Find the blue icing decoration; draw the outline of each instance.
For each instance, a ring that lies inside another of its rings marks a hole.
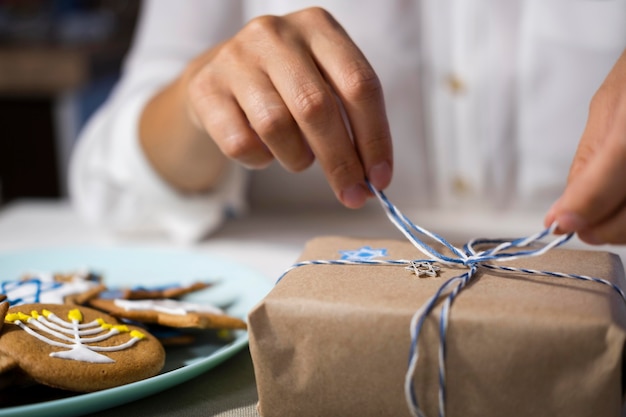
[[[40,302],[42,292],[50,291],[60,287],[63,283],[55,282],[44,282],[38,278],[32,278],[32,279],[16,281],[4,281],[0,283],[0,293],[7,295],[7,300],[10,305],[15,305]],[[17,294],[12,296],[10,293]]]
[[[376,258],[383,257],[387,256],[387,249],[385,248],[372,249],[370,246],[364,246],[356,250],[341,250],[339,251],[342,256],[341,259],[344,260],[358,261],[359,260],[371,260]]]

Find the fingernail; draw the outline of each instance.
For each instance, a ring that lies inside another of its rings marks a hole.
[[[555,214],[557,210],[557,207],[558,201],[557,201],[549,208],[544,217],[544,225],[545,227],[549,227],[555,222],[556,218]],[[557,230],[560,232],[559,228]]]
[[[370,182],[375,188],[379,189],[383,189],[388,186],[392,176],[392,172],[390,164],[386,161],[385,161],[371,167],[368,173],[368,178]]]
[[[356,184],[341,191],[340,199],[343,203],[343,204],[350,208],[360,208],[365,202],[369,194],[363,184]]]
[[[560,200],[556,200],[551,206],[546,213],[546,218],[550,217],[554,217],[554,213],[555,213],[558,207]]]
[[[577,214],[569,212],[559,214],[556,219],[560,231],[567,233],[575,232],[583,229],[587,227],[587,222],[584,218]]]

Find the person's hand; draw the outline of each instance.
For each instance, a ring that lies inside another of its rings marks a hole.
[[[201,55],[191,63],[185,75],[188,109],[194,123],[205,130],[224,155],[252,169],[264,168],[275,158],[286,170],[296,172],[308,168],[316,157],[337,197],[346,206],[356,208],[362,206],[369,194],[365,181],[366,176],[375,188],[383,189],[390,183],[392,172],[392,148],[390,132],[386,116],[382,90],[378,77],[362,53],[332,16],[320,8],[311,8],[280,17],[267,15],[253,19],[234,37]]]
[[[572,164],[566,188],[561,196],[546,215],[545,224],[548,225],[557,220],[559,231],[565,233],[576,232],[581,240],[591,244],[614,243],[626,243],[626,52],[625,50],[591,101],[588,120]]]

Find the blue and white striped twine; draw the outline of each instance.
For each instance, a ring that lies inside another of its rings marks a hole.
[[[405,377],[404,391],[408,407],[414,417],[425,417],[424,411],[420,408],[413,382],[419,356],[419,337],[425,320],[435,307],[440,297],[445,296],[440,314],[439,329],[440,342],[438,359],[439,367],[439,394],[438,399],[439,417],[445,417],[446,386],[445,373],[446,337],[451,303],[476,275],[477,270],[481,267],[493,270],[573,279],[596,282],[611,287],[626,303],[626,295],[622,289],[608,280],[589,276],[503,266],[487,262],[503,262],[525,257],[540,256],[571,239],[572,234],[560,235],[550,242],[536,249],[531,249],[503,252],[515,248],[524,248],[554,233],[557,227],[556,223],[540,232],[528,237],[511,240],[503,239],[471,239],[461,250],[452,245],[442,237],[411,222],[396,206],[391,203],[382,191],[377,190],[368,183],[370,189],[377,197],[389,219],[419,251],[426,255],[427,259],[413,260],[308,260],[294,264],[279,277],[276,284],[282,280],[289,271],[302,266],[311,265],[409,265],[413,262],[439,263],[445,265],[466,268],[466,272],[445,281],[439,288],[414,314],[411,320],[410,329],[411,340],[408,367]],[[418,235],[425,236],[443,245],[452,252],[452,256],[444,255],[420,239]],[[480,251],[474,248],[479,245],[492,245],[492,248]]]

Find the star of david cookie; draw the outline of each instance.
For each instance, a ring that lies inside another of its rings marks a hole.
[[[245,321],[227,314],[219,308],[206,304],[201,304],[169,299],[151,300],[134,300],[116,299],[112,300],[96,298],[90,301],[90,305],[96,308],[107,312],[113,316],[145,323],[158,324],[164,326],[182,328],[217,329],[247,329]]]
[[[105,289],[100,277],[88,272],[76,272],[78,273],[64,274],[42,273],[25,275],[19,280],[0,282],[0,294],[4,294],[12,306],[29,303],[74,304],[82,305]]]
[[[113,317],[88,307],[56,304],[36,304],[16,305],[8,309],[0,335],[0,373],[18,369],[38,383],[67,390],[81,392],[92,392],[133,382],[156,375],[164,366],[165,352],[160,342],[145,330],[135,326],[121,324]]]

